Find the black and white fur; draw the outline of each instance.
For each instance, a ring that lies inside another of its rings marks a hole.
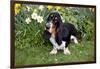
[[[48,16],[46,26],[46,28],[44,32],[44,37],[49,40],[50,40],[51,44],[52,42],[53,47],[52,52],[51,50],[50,54],[57,54],[58,49],[59,50],[63,50],[64,54],[71,54],[68,48],[68,44],[69,44],[71,39],[77,44],[78,44],[77,35],[77,31],[74,25],[70,23],[63,23],[61,18],[58,12],[51,12]]]

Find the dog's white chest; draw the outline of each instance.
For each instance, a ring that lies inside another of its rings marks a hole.
[[[55,35],[52,34],[49,40],[50,40],[50,41],[53,45],[54,48],[58,49],[59,47],[55,39]]]

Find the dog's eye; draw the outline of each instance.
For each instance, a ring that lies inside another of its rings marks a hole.
[[[53,15],[49,16],[52,17],[53,17]]]
[[[54,18],[57,19],[57,17]]]

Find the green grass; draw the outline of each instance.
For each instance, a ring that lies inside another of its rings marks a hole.
[[[73,43],[72,42],[69,46],[69,50],[71,51],[71,55],[65,55],[64,56],[63,51],[58,51],[57,55],[51,55],[48,53],[52,50],[52,46],[48,45],[49,46],[44,46],[44,45],[37,47],[39,46],[34,47],[36,46],[27,48],[21,49],[17,49],[16,47],[15,54],[15,64],[16,66],[23,65],[30,65],[34,64],[32,65],[37,64],[50,64],[55,63],[53,64],[58,63],[62,63],[77,62],[83,62],[90,61],[94,61],[94,56],[95,58],[94,51],[94,45],[92,41],[83,41],[77,45]]]

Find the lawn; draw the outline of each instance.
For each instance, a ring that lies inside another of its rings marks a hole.
[[[38,46],[34,47],[26,48],[22,50],[16,49],[15,52],[15,65],[18,66],[23,65],[21,66],[26,65],[30,65],[34,64],[32,65],[37,64],[50,64],[54,63],[52,64],[58,63],[62,63],[77,62],[81,62],[94,61],[94,56],[95,58],[94,51],[94,45],[92,41],[84,41],[80,42],[80,43],[76,45],[77,44],[71,43],[69,46],[69,50],[71,51],[71,55],[65,55],[64,56],[63,51],[59,51],[58,54],[54,55],[50,55],[49,52],[50,52],[52,48],[53,47],[49,45],[47,46],[41,45],[43,46],[37,47]]]

